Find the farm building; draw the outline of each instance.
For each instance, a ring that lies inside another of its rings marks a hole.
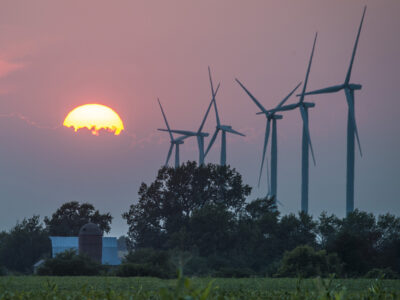
[[[102,264],[115,265],[119,265],[121,262],[118,256],[117,237],[102,237],[102,258],[101,260]],[[79,236],[73,237],[51,236],[52,252],[52,257],[55,257],[56,254],[72,249],[78,252],[79,250]]]

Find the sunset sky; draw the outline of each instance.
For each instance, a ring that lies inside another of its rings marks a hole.
[[[169,146],[168,134],[156,131],[165,126],[157,102],[159,96],[170,124],[174,129],[197,130],[211,97],[206,66],[211,66],[214,82],[222,82],[217,98],[221,122],[243,133],[246,137],[227,135],[227,161],[243,175],[244,182],[254,187],[250,200],[266,194],[265,175],[260,189],[256,188],[266,117],[255,114],[258,110],[233,79],[239,78],[266,108],[273,108],[304,77],[315,31],[319,34],[307,90],[343,83],[364,5],[368,5],[351,81],[362,84],[364,89],[356,92],[356,115],[363,152],[362,159],[356,152],[355,207],[370,212],[400,214],[400,136],[399,132],[400,100],[400,0],[371,1],[269,0],[240,1],[236,0],[102,1],[27,1],[3,0],[0,7],[0,230],[8,229],[18,221],[35,214],[50,215],[65,201],[90,202],[103,212],[110,212],[114,216],[111,235],[125,234],[128,229],[121,216],[136,200],[140,182],[151,182],[165,160]],[[310,165],[310,213],[317,216],[324,210],[342,217],[345,213],[345,192],[347,107],[344,92],[305,98],[317,105],[310,110],[310,129],[317,162],[317,167]],[[278,121],[278,191],[283,214],[300,211],[301,121],[300,114],[297,110],[285,113],[283,120]],[[86,131],[75,131],[62,126],[65,117],[73,108],[88,103],[101,103],[118,112],[126,129],[118,136],[102,132],[97,137]],[[181,148],[181,161],[198,159],[196,140],[190,139]],[[211,162],[219,162],[220,139],[205,160]],[[205,128],[211,135],[215,128],[215,115],[212,111]],[[288,103],[297,101],[293,96]]]

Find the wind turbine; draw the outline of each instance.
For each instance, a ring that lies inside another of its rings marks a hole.
[[[325,88],[305,93],[305,95],[311,95],[333,93],[344,90],[348,106],[347,131],[347,161],[346,184],[346,213],[348,214],[354,210],[354,179],[355,157],[355,138],[356,136],[360,156],[362,156],[362,152],[355,117],[354,91],[362,89],[362,85],[350,83],[351,74],[355,56],[361,31],[366,10],[366,6],[365,5],[363,12],[357,35],[352,54],[349,67],[347,73],[344,83],[342,84]]]
[[[208,67],[209,76],[212,95],[212,103],[214,104],[214,108],[216,116],[216,120],[217,124],[216,129],[211,139],[206,151],[205,155],[209,154],[208,153],[215,141],[219,132],[221,131],[222,132],[221,139],[221,148],[220,165],[226,165],[226,132],[242,136],[246,136],[245,135],[239,132],[234,130],[231,126],[227,125],[221,125],[217,108],[215,96],[216,96],[216,92],[214,90],[211,74],[210,68]]]
[[[157,99],[163,116],[165,122],[170,136],[170,142],[171,144],[168,152],[166,161],[165,166],[168,166],[168,163],[174,147],[175,145],[175,168],[178,168],[180,164],[179,147],[180,145],[184,143],[184,139],[188,138],[186,137],[188,136],[183,136],[179,138],[175,139],[173,136],[171,131],[165,114],[160,101],[161,100]]]
[[[308,198],[309,176],[309,149],[311,152],[314,164],[315,166],[315,158],[311,141],[309,129],[308,109],[315,106],[315,103],[304,102],[305,94],[306,89],[312,61],[316,42],[317,38],[317,32],[315,36],[311,54],[302,91],[300,95],[300,99],[298,103],[283,106],[277,109],[270,110],[269,113],[273,113],[279,111],[286,111],[295,109],[299,108],[303,122],[302,143],[302,175],[301,198],[301,210],[306,213],[308,213]],[[260,112],[257,114],[261,114],[264,112]]]
[[[253,101],[256,105],[262,112],[265,116],[267,120],[266,122],[266,126],[264,142],[261,165],[259,174],[258,183],[259,187],[262,174],[263,167],[270,133],[271,122],[272,120],[272,131],[271,154],[271,177],[268,176],[268,164],[267,167],[268,196],[272,196],[277,202],[277,120],[282,119],[282,115],[279,115],[274,112],[270,113],[251,93],[237,78],[236,81]],[[282,106],[298,88],[300,86],[301,82],[274,108],[277,110]]]
[[[213,100],[211,100],[205,115],[198,130],[199,131],[193,132],[195,131],[177,130],[159,129],[157,130],[164,131],[169,131],[173,133],[179,134],[186,137],[191,137],[195,136],[197,139],[198,146],[199,152],[199,165],[203,165],[204,163],[205,156],[204,145],[204,138],[210,135],[206,132],[202,132],[205,123],[210,110],[213,103]],[[220,85],[218,83],[215,93],[216,95],[217,93]]]

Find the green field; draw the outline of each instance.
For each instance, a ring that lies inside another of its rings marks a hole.
[[[309,279],[305,280],[289,279],[254,278],[243,279],[203,278],[193,278],[189,280],[165,280],[153,278],[83,277],[48,277],[26,276],[12,277],[0,277],[0,299],[400,299],[400,280],[341,279],[331,280]]]

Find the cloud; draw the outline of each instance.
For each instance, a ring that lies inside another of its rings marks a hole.
[[[26,66],[22,63],[20,63],[10,62],[3,59],[0,59],[0,77],[4,77],[8,75],[8,74],[21,69],[25,67]]]

